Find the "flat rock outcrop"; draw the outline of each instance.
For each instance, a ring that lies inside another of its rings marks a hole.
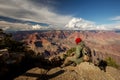
[[[82,64],[75,66],[77,67],[69,66],[62,68],[59,67],[53,68],[48,71],[44,69],[39,68],[37,67],[32,69],[28,71],[24,74],[14,79],[15,80],[120,80],[120,71],[114,68],[108,66],[105,73],[104,71],[101,71],[98,67],[94,66],[91,62],[90,64],[86,62],[85,62],[81,63]]]

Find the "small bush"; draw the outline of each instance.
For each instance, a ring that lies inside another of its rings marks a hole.
[[[108,66],[115,67],[115,68],[119,68],[119,66],[112,57],[110,57],[106,58],[106,59]]]

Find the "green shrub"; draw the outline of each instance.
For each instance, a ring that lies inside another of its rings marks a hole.
[[[115,67],[115,68],[119,68],[119,66],[112,57],[110,57],[106,58],[106,59],[108,66]]]
[[[12,34],[10,33],[4,33],[2,29],[0,29],[0,37],[1,35],[0,42],[0,49],[8,49],[9,52],[24,52],[25,47],[23,42],[17,41],[16,41],[12,38]]]

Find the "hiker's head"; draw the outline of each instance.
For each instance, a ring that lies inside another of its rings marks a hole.
[[[81,38],[76,38],[75,40],[76,44],[80,43],[82,41]]]

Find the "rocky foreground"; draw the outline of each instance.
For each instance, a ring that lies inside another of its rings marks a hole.
[[[90,64],[86,62],[85,62],[81,63],[82,64],[75,66],[77,67],[69,66],[62,68],[58,67],[50,69],[51,70],[47,70],[37,67],[33,68],[29,70],[25,73],[22,75],[15,78],[14,80],[120,80],[120,71],[114,68],[108,66],[106,69],[106,72],[102,71],[97,67],[95,66],[91,63]]]

